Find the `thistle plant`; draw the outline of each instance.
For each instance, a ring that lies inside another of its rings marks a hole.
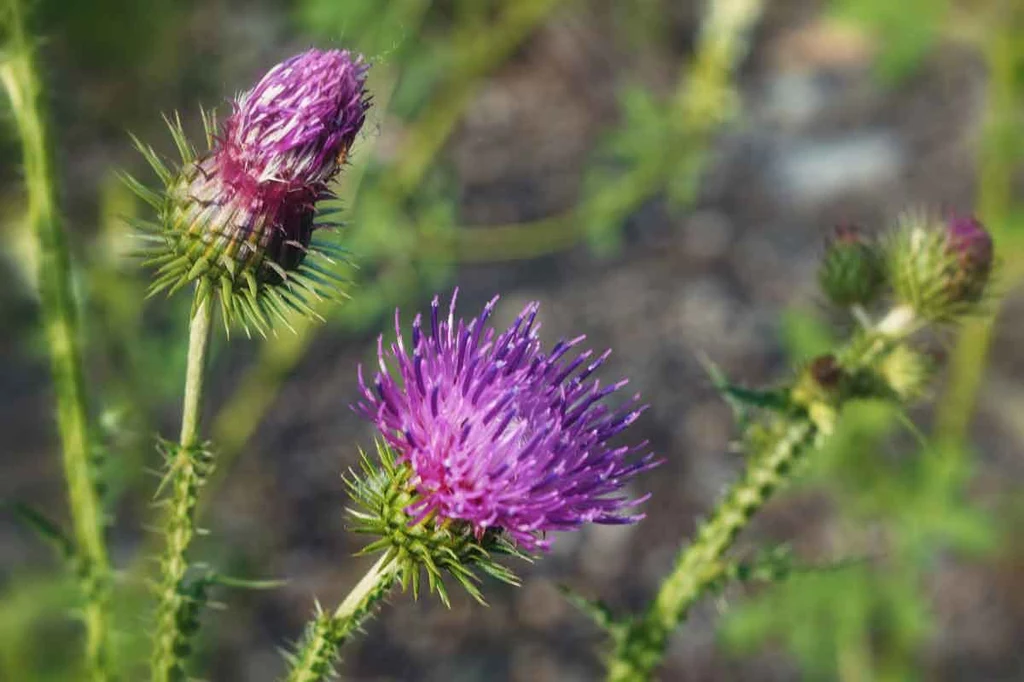
[[[340,298],[344,282],[332,268],[334,255],[343,255],[330,241],[313,238],[317,228],[335,225],[334,214],[316,215],[316,203],[334,197],[328,186],[342,167],[370,106],[364,88],[367,65],[347,52],[310,50],[274,66],[255,87],[239,96],[218,135],[214,116],[203,114],[209,151],[200,154],[188,141],[177,118],[169,126],[182,160],[179,169],[173,172],[148,145],[136,143],[164,185],[161,191],[151,191],[129,177],[128,182],[158,211],[157,223],[140,222],[147,263],[157,268],[151,292],[175,291],[192,283],[196,288],[196,311],[210,296],[217,295],[225,326],[235,321],[264,333],[276,322],[287,325],[289,314],[316,316],[309,299]]]
[[[620,442],[646,409],[625,379],[606,384],[596,377],[609,355],[583,349],[584,336],[541,344],[538,303],[529,303],[505,330],[492,326],[497,296],[473,319],[456,318],[457,290],[444,313],[436,296],[427,317],[416,315],[407,336],[396,310],[393,342],[378,338],[376,372],[358,371],[359,397],[353,409],[377,428],[376,443],[343,478],[349,494],[351,531],[370,538],[362,551],[377,560],[333,611],[319,607],[288,660],[288,682],[313,682],[331,678],[342,647],[397,587],[417,597],[424,589],[448,605],[453,585],[483,604],[485,579],[518,585],[510,559],[532,560],[550,549],[554,533],[575,531],[588,524],[633,524],[645,517],[638,507],[649,497],[630,489],[661,462],[642,444]],[[345,282],[333,265],[346,254],[322,234],[338,217],[322,208],[367,116],[366,63],[346,51],[313,49],[277,64],[250,90],[237,97],[223,123],[204,111],[205,140],[197,149],[176,116],[168,122],[180,158],[171,164],[139,140],[135,142],[162,183],[155,190],[127,175],[126,182],[153,208],[156,218],[138,223],[145,260],[154,271],[151,294],[192,290],[181,430],[176,441],[159,443],[167,465],[159,492],[163,512],[150,678],[157,682],[187,679],[193,637],[213,584],[254,585],[226,578],[189,558],[199,493],[216,463],[216,447],[204,439],[201,423],[208,352],[218,311],[224,328],[266,335],[296,319],[317,317],[315,301],[343,298]],[[954,324],[982,309],[991,284],[995,247],[978,219],[911,213],[880,238],[850,226],[837,229],[825,248],[818,280],[826,300],[850,315],[853,330],[842,344],[790,372],[780,384],[763,391],[732,383],[712,367],[714,385],[736,411],[746,467],[681,552],[648,606],[636,615],[618,617],[605,605],[568,593],[608,633],[607,674],[615,682],[650,679],[663,658],[668,638],[699,600],[736,580],[779,581],[800,568],[786,551],[769,547],[747,562],[729,556],[737,537],[776,492],[833,436],[847,406],[858,401],[884,401],[905,407],[925,396],[937,363],[917,342],[925,329]],[[28,511],[29,520],[55,538],[77,571],[86,627],[86,674],[96,681],[115,677],[109,610],[111,578],[81,361],[68,253],[58,213],[40,89],[14,3],[12,53],[0,67],[22,140],[31,222],[40,255],[39,288],[57,395],[60,436],[74,533],[68,539],[47,519]],[[746,43],[741,38],[760,11],[760,2],[719,3],[705,35],[707,68],[696,71],[720,85]],[[692,123],[722,108],[680,97]],[[657,149],[659,178],[665,150]]]
[[[601,605],[586,605],[608,632],[614,647],[607,661],[608,681],[619,682],[649,679],[662,660],[669,635],[683,622],[691,608],[703,596],[719,588],[724,575],[733,572],[727,554],[740,532],[778,489],[798,471],[801,463],[832,436],[845,404],[866,400],[883,400],[906,406],[921,396],[935,366],[914,345],[913,336],[929,325],[954,323],[979,310],[993,266],[993,241],[980,222],[972,218],[941,219],[922,213],[907,214],[890,234],[877,240],[843,227],[828,245],[818,280],[827,298],[836,306],[849,309],[858,325],[845,345],[797,370],[790,380],[772,390],[758,391],[731,384],[714,371],[716,386],[737,411],[743,431],[738,441],[747,461],[746,469],[700,526],[693,541],[683,549],[649,606],[637,616],[613,619]]]
[[[273,67],[253,88],[234,100],[232,112],[218,133],[214,117],[204,114],[208,150],[200,154],[188,141],[177,118],[170,127],[182,161],[173,172],[150,147],[137,143],[164,185],[156,192],[129,177],[128,182],[157,212],[157,223],[140,223],[148,263],[157,268],[151,292],[174,291],[190,285],[194,288],[181,431],[177,444],[166,447],[164,553],[162,557],[152,667],[152,680],[182,679],[198,615],[192,594],[186,552],[195,533],[194,514],[198,493],[213,467],[214,455],[199,433],[205,370],[216,296],[225,328],[237,323],[265,334],[276,322],[287,326],[289,314],[316,316],[308,300],[341,297],[343,280],[331,268],[337,248],[314,237],[314,231],[330,223],[316,213],[316,203],[332,196],[328,186],[340,170],[363,123],[369,103],[364,87],[367,66],[362,60],[343,51],[308,50]]]
[[[444,317],[437,297],[433,299],[427,330],[418,314],[413,322],[409,349],[404,343],[397,310],[395,317],[395,341],[386,347],[381,336],[378,342],[378,371],[369,386],[359,368],[362,399],[354,408],[380,430],[377,461],[364,456],[363,471],[347,478],[357,506],[352,510],[356,531],[377,537],[364,551],[383,552],[381,559],[330,619],[318,614],[298,651],[291,658],[290,682],[325,679],[341,643],[396,581],[418,593],[420,574],[426,574],[429,589],[448,603],[443,578],[445,573],[482,601],[475,583],[478,571],[513,584],[515,575],[496,561],[496,556],[544,551],[551,545],[550,532],[576,530],[587,523],[628,524],[644,517],[634,509],[647,497],[632,498],[623,489],[634,477],[660,463],[640,445],[613,445],[610,441],[628,428],[644,410],[635,395],[616,408],[609,400],[628,384],[625,379],[605,386],[592,377],[610,353],[575,352],[585,336],[559,341],[546,353],[539,338],[538,303],[528,304],[508,329],[499,333],[488,324],[498,298],[491,299],[477,319],[455,319],[455,294]]]

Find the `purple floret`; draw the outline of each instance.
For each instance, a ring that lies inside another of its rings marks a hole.
[[[277,281],[280,271],[298,266],[311,239],[315,202],[331,196],[327,186],[343,165],[349,149],[364,122],[369,103],[364,86],[368,65],[348,51],[311,49],[274,66],[254,87],[237,98],[212,151],[184,172],[172,221],[186,231],[200,235],[205,242],[231,252],[239,263],[246,264],[266,258],[277,267],[264,268],[263,277]]]
[[[435,514],[438,521],[453,520],[468,523],[478,535],[490,529],[501,529],[527,550],[548,548],[547,531],[573,530],[588,522],[608,524],[634,523],[644,516],[630,510],[648,497],[632,499],[622,493],[623,486],[638,473],[657,465],[650,454],[637,455],[647,444],[616,446],[608,442],[632,424],[644,410],[636,394],[617,409],[605,400],[627,385],[625,380],[605,386],[591,376],[611,351],[594,357],[592,351],[574,352],[584,337],[560,341],[546,354],[542,349],[536,320],[539,304],[529,303],[508,330],[499,334],[487,324],[498,298],[491,299],[480,316],[467,322],[453,318],[456,298],[453,294],[447,318],[439,318],[439,299],[433,299],[428,331],[423,329],[421,315],[413,321],[410,353],[403,342],[397,310],[395,318],[397,341],[385,350],[382,336],[378,343],[379,369],[371,388],[365,384],[361,367],[359,377],[363,398],[355,409],[378,426],[386,441],[413,470],[412,484],[420,497],[410,510],[414,523]]]
[[[348,51],[312,49],[277,64],[249,91],[241,95],[234,104],[233,114],[227,119],[219,155],[225,158],[224,165],[235,164],[235,171],[258,183],[274,182],[297,186],[325,185],[337,171],[364,122],[369,103],[364,88],[367,66],[360,57],[351,55]]]

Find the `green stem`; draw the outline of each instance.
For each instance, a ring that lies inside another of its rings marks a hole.
[[[684,619],[696,601],[714,587],[722,576],[723,557],[732,546],[737,535],[785,481],[799,460],[829,436],[828,431],[816,425],[812,410],[808,408],[808,416],[778,417],[787,420],[776,425],[775,436],[764,448],[750,454],[750,463],[743,475],[730,489],[711,517],[699,530],[695,541],[681,551],[671,573],[661,586],[652,604],[641,616],[617,630],[612,629],[615,648],[609,661],[607,679],[611,682],[632,682],[649,678],[662,659],[668,638]],[[855,338],[837,354],[846,372],[862,369],[881,361],[898,343],[919,329],[922,324],[912,310],[904,306],[897,306],[869,330],[866,338]]]
[[[608,665],[607,679],[611,682],[633,682],[649,678],[662,658],[668,637],[682,621],[692,606],[720,577],[723,556],[732,545],[737,534],[767,501],[814,439],[816,431],[810,420],[800,419],[791,423],[775,446],[753,461],[742,478],[732,487],[709,520],[702,526],[694,543],[681,552],[672,572],[663,583],[651,607],[616,638],[615,647]]]
[[[190,326],[182,420],[179,442],[183,449],[193,447],[199,442],[199,426],[202,406],[203,386],[212,320],[212,307],[207,296],[197,300]]]
[[[167,682],[186,679],[185,666],[197,614],[185,582],[188,564],[185,554],[195,533],[194,518],[198,493],[212,467],[211,457],[198,437],[202,405],[203,385],[213,314],[208,294],[203,296],[201,286],[197,290],[193,316],[191,320],[180,441],[170,455],[167,477],[170,493],[163,534],[167,542],[161,562],[161,579],[159,583],[157,617],[151,672],[152,682]]]
[[[19,3],[15,0],[6,3],[9,34],[8,50],[0,69],[0,77],[7,91],[21,140],[28,199],[29,222],[34,233],[37,256],[37,280],[55,390],[63,461],[78,569],[85,600],[84,615],[86,630],[86,667],[91,680],[107,680],[113,677],[110,667],[109,561],[105,542],[103,511],[96,485],[96,474],[90,458],[90,429],[81,358],[80,327],[73,293],[71,264],[57,205],[50,143],[44,117],[43,90],[35,69],[32,50],[27,41]]]
[[[372,614],[379,601],[386,596],[395,582],[395,571],[396,565],[387,552],[367,572],[333,613],[321,612],[307,627],[307,634],[299,651],[291,658],[292,668],[287,677],[287,682],[318,682],[330,678],[341,647],[351,633],[362,625]]]

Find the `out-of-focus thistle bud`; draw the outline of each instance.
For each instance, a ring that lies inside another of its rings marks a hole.
[[[204,115],[209,151],[199,154],[188,141],[176,119],[170,127],[182,159],[179,171],[171,171],[148,146],[138,145],[165,184],[161,194],[128,180],[159,212],[159,225],[145,225],[151,244],[146,253],[157,268],[153,291],[174,290],[196,281],[201,291],[218,291],[225,320],[237,319],[262,331],[274,317],[283,319],[289,309],[312,315],[308,298],[333,298],[341,294],[342,279],[332,266],[341,250],[313,237],[314,229],[334,223],[315,217],[317,202],[334,197],[328,187],[345,161],[354,140],[363,125],[369,104],[364,87],[367,65],[346,51],[313,49],[275,65],[252,89],[235,99],[232,112],[219,130],[212,117]]]
[[[831,354],[818,356],[801,371],[790,392],[790,398],[793,403],[806,409],[809,416],[822,433],[832,433],[838,418],[838,406],[845,378],[845,373],[837,358]]]
[[[897,397],[905,402],[909,402],[921,398],[925,393],[935,369],[935,360],[905,345],[898,345],[879,362],[877,371],[888,387]]]
[[[955,218],[944,220],[921,214],[912,214],[904,217],[886,244],[887,267],[897,301],[911,308],[919,318],[937,322],[949,322],[967,313],[983,297],[993,266],[993,246],[991,237],[980,222],[972,218]]]
[[[956,267],[950,275],[949,288],[951,297],[967,302],[975,302],[981,299],[990,276],[993,262],[993,243],[990,235],[979,221],[972,217],[953,217],[947,224],[948,247],[956,259]]]
[[[884,260],[875,242],[867,237],[855,226],[844,225],[836,228],[828,243],[819,274],[820,285],[827,296],[837,306],[867,305],[876,300],[883,290],[886,280]]]

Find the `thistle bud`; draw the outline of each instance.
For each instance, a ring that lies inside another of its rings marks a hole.
[[[951,321],[968,312],[982,297],[991,272],[993,260],[993,246],[990,235],[978,221],[972,218],[955,218],[945,221],[920,215],[912,215],[904,218],[886,244],[887,264],[896,299],[913,310],[917,317],[938,322]]]
[[[901,400],[908,402],[921,398],[925,393],[936,366],[936,362],[931,358],[905,345],[899,345],[884,357],[878,365],[877,369],[880,376],[890,390]]]
[[[332,196],[328,186],[346,160],[350,147],[364,122],[369,103],[364,87],[367,65],[346,51],[311,49],[273,67],[252,89],[239,96],[220,130],[208,119],[207,135],[211,150],[200,155],[187,143],[179,125],[171,129],[182,155],[181,171],[170,173],[147,147],[142,150],[166,183],[159,205],[161,246],[150,251],[159,268],[153,289],[176,289],[196,279],[217,283],[226,317],[233,312],[244,312],[257,323],[269,312],[279,312],[281,302],[292,308],[305,309],[302,292],[329,296],[337,284],[323,268],[300,268],[307,256],[321,251],[321,245],[312,243],[316,202]],[[268,290],[287,279],[291,286],[270,294]]]
[[[868,304],[874,301],[881,293],[886,281],[884,262],[876,245],[854,226],[839,226],[829,241],[819,274],[819,280],[823,291],[835,305],[843,307]]]
[[[993,260],[993,243],[991,237],[980,222],[972,217],[954,217],[948,221],[947,228],[948,249],[955,258],[955,267],[950,274],[948,286],[950,296],[960,301],[975,302],[981,298],[990,276]]]
[[[838,406],[845,376],[844,371],[837,358],[831,354],[818,356],[801,371],[790,392],[791,402],[806,409],[809,417],[823,433],[831,433],[838,418]]]

